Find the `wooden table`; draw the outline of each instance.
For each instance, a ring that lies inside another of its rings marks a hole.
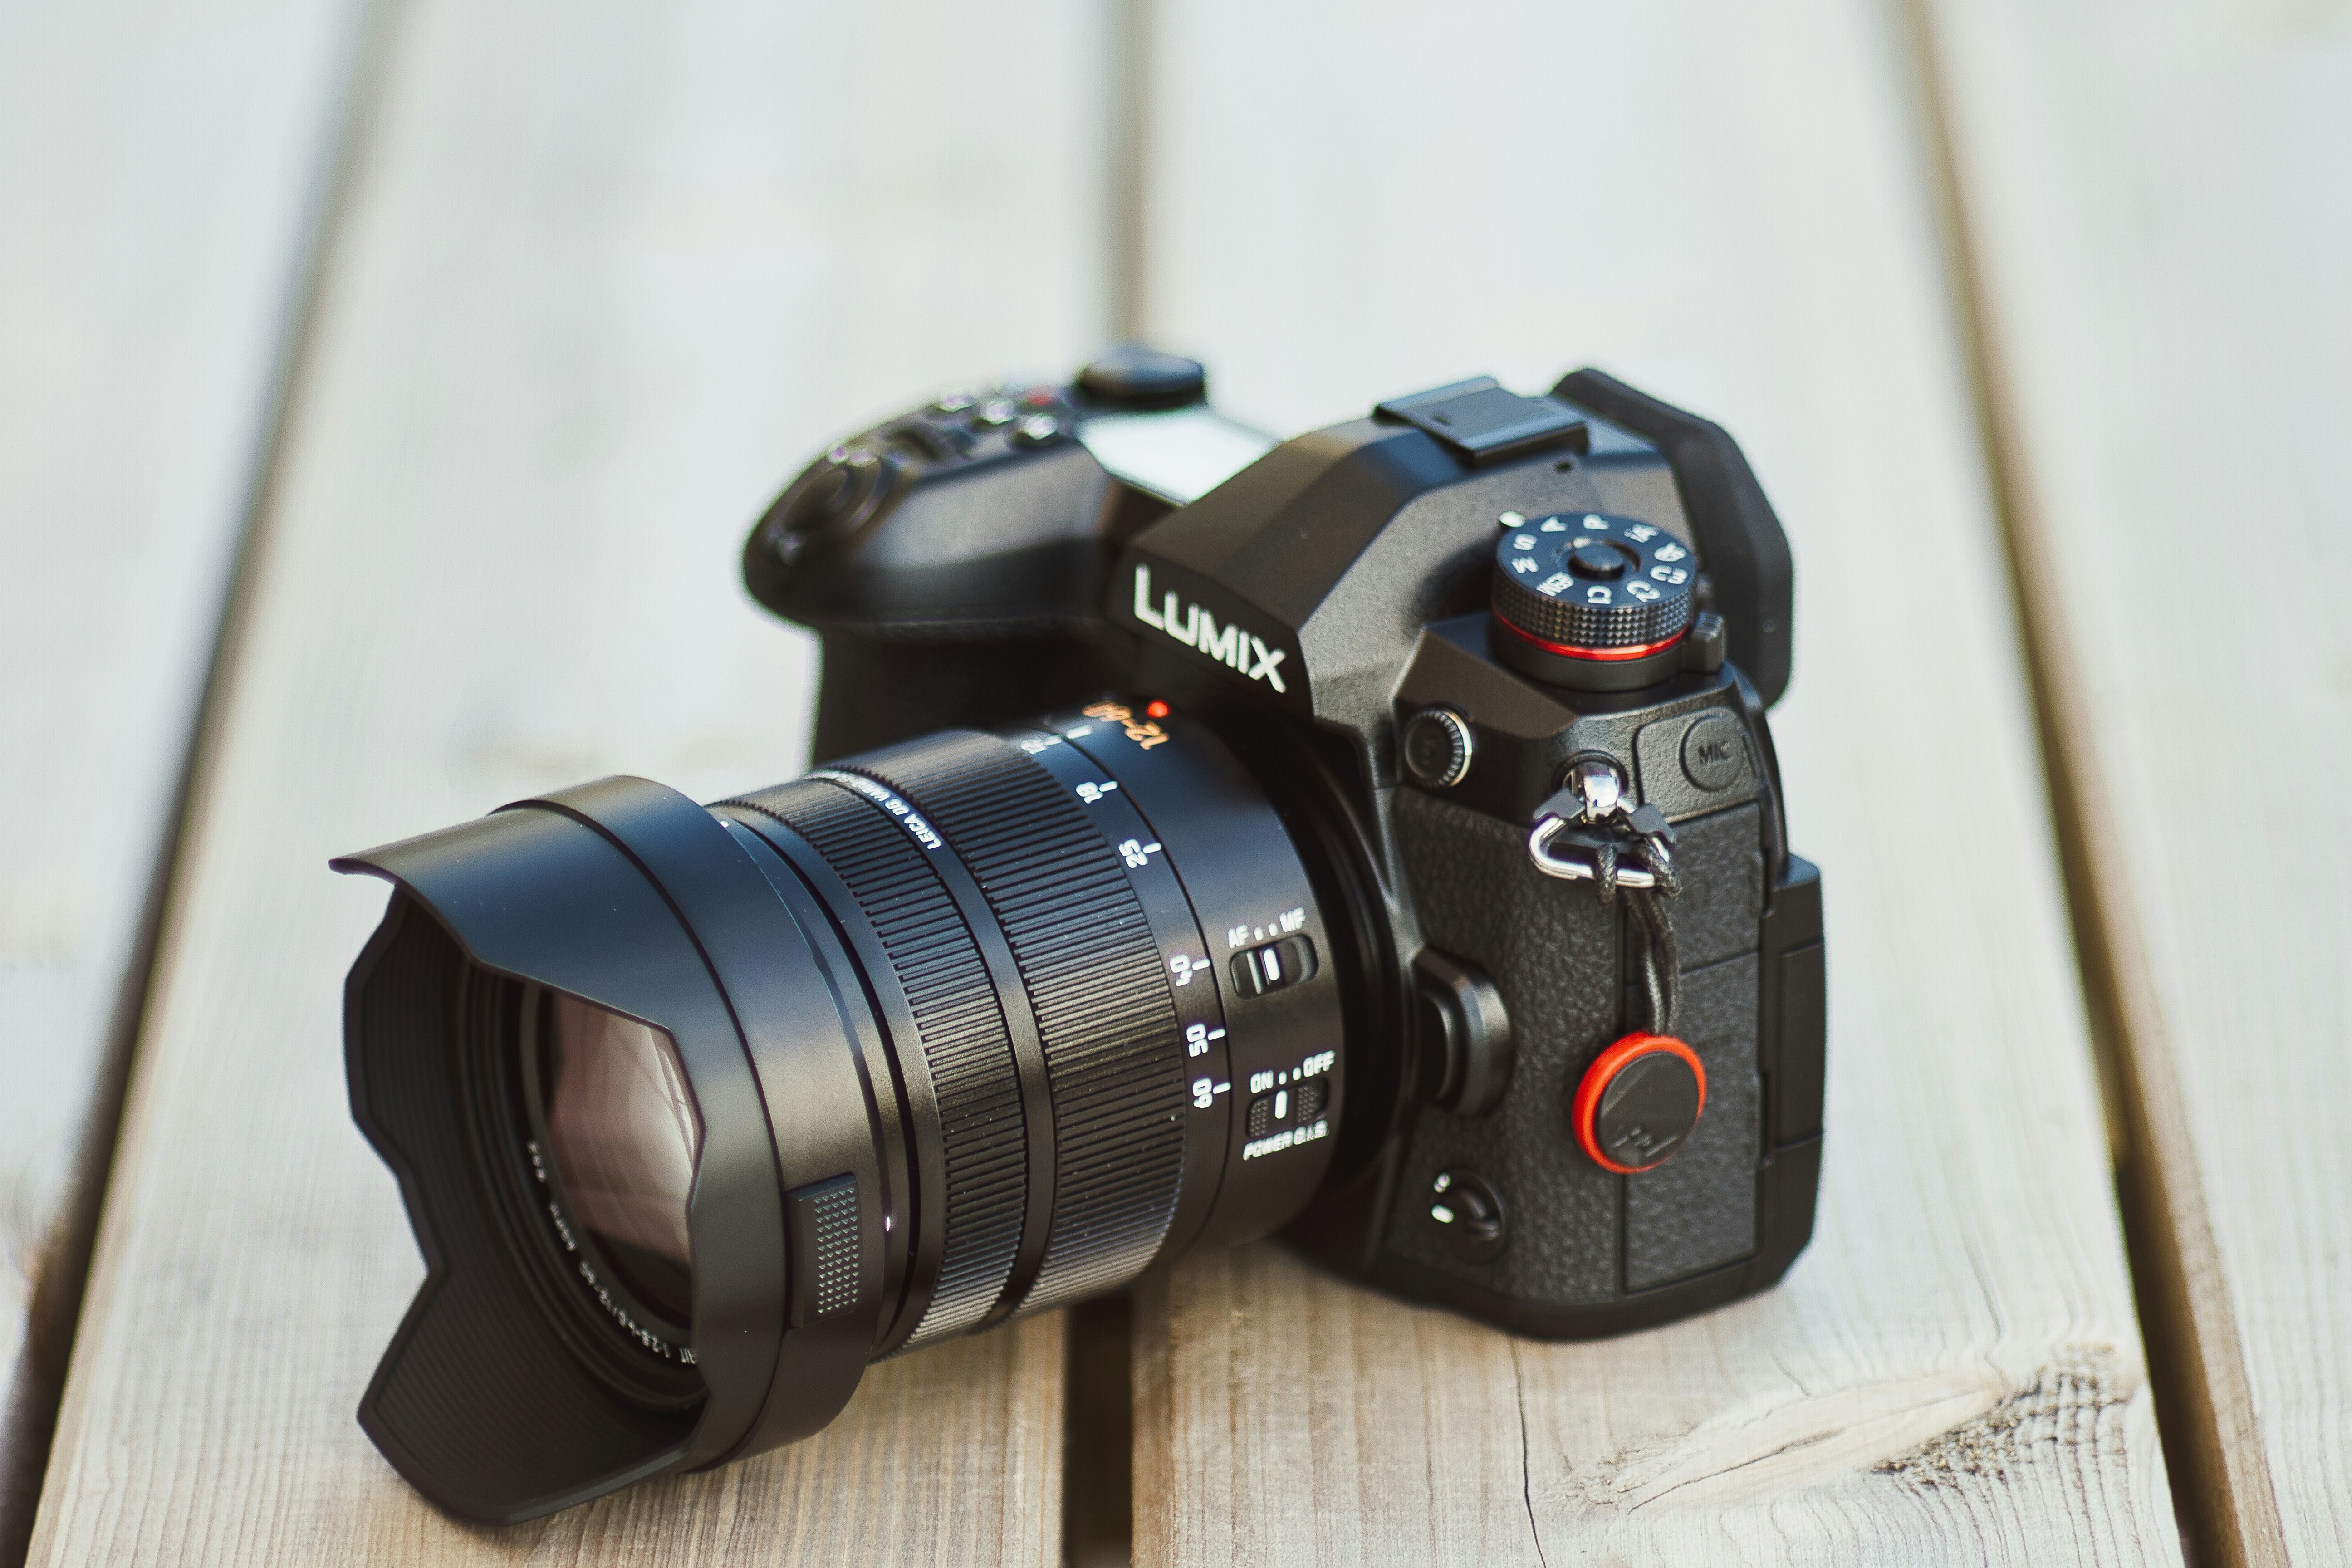
[[[46,1563],[981,1562],[2179,1563],[2325,1564],[2352,1554],[2352,34],[2330,7],[2004,0],[1591,5],[949,5],[481,0],[94,0],[0,14],[0,889],[1,1214],[0,1550]],[[993,370],[1058,369],[1129,333],[1203,356],[1229,410],[1285,431],[1351,416],[1378,395],[1486,370],[1525,388],[1595,362],[1728,424],[1788,521],[1799,566],[1798,677],[1775,721],[1797,844],[1831,879],[1831,1128],[1817,1239],[1780,1289],[1687,1324],[1594,1345],[1538,1345],[1339,1283],[1271,1246],[1187,1259],[1118,1310],[1045,1318],[888,1364],[811,1444],[502,1531],[457,1526],[398,1483],[351,1413],[422,1271],[391,1181],[348,1121],[339,1047],[339,984],[382,900],[324,859],[601,772],[637,772],[712,798],[804,766],[812,648],[743,600],[732,558],[751,512],[810,449],[936,385]]]

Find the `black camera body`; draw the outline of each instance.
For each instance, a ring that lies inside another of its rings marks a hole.
[[[1197,363],[1127,350],[1060,384],[956,394],[832,448],[754,528],[743,563],[754,595],[824,638],[814,772],[705,805],[639,777],[592,781],[331,863],[393,884],[383,919],[348,976],[343,1043],[353,1118],[396,1175],[428,1273],[362,1400],[360,1421],[393,1466],[443,1508],[488,1522],[534,1518],[659,1473],[726,1464],[821,1431],[875,1361],[1118,1289],[1191,1248],[1280,1233],[1337,1270],[1530,1335],[1601,1335],[1679,1317],[1769,1285],[1810,1236],[1821,1138],[1823,988],[1818,876],[1789,851],[1766,710],[1789,672],[1790,561],[1777,521],[1724,432],[1590,371],[1528,398],[1483,380],[1434,389],[1277,446],[1210,409]]]
[[[1790,850],[1767,710],[1789,679],[1791,579],[1786,540],[1742,456],[1722,429],[1588,370],[1530,399],[1479,379],[1381,404],[1370,416],[1274,445],[1209,410],[1192,362],[1129,351],[1088,367],[1072,385],[1012,385],[953,395],[836,446],[785,490],[746,544],[745,579],[761,603],[824,639],[815,748],[820,758],[1081,706],[1150,743],[1163,720],[1212,731],[1265,793],[1313,879],[1327,970],[1346,1026],[1343,1068],[1317,1079],[1317,1122],[1333,1131],[1310,1155],[1316,1195],[1283,1234],[1335,1270],[1534,1336],[1585,1338],[1669,1321],[1769,1286],[1811,1237],[1822,1131],[1825,999],[1818,872]],[[1218,984],[1247,994],[1283,977],[1280,932],[1244,921],[1213,936]],[[1270,1140],[1296,1120],[1286,1073],[1214,1088]]]

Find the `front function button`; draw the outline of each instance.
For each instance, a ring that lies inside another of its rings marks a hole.
[[[1312,976],[1318,965],[1313,943],[1304,935],[1295,935],[1234,954],[1231,962],[1231,973],[1236,992],[1243,997],[1255,997],[1294,985]]]
[[[1032,414],[1022,417],[1015,427],[1015,440],[1024,445],[1040,446],[1048,444],[1058,438],[1062,432],[1061,421],[1050,414]]]
[[[1432,1222],[1443,1229],[1450,1250],[1462,1261],[1476,1264],[1489,1263],[1500,1255],[1507,1240],[1507,1221],[1501,1197],[1491,1184],[1473,1171],[1457,1168],[1440,1173],[1431,1184],[1428,1214]]]
[[[1481,970],[1433,949],[1424,949],[1414,960],[1413,970],[1420,1068],[1419,1088],[1424,1099],[1442,1110],[1466,1116],[1486,1116],[1500,1104],[1515,1069],[1516,1048],[1510,1022],[1500,992]]]
[[[1570,1106],[1571,1129],[1580,1147],[1597,1163],[1615,1174],[1633,1174],[1654,1169],[1673,1156],[1690,1136],[1703,1110],[1706,1095],[1705,1066],[1688,1045],[1672,1037],[1635,1032],[1607,1047],[1584,1073]]]
[[[1417,782],[1431,788],[1446,788],[1460,784],[1470,769],[1475,751],[1474,734],[1466,721],[1451,710],[1433,707],[1422,710],[1405,724],[1402,750],[1406,768]]]

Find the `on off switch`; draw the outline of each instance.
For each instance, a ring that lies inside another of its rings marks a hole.
[[[1252,1099],[1245,1115],[1245,1134],[1254,1140],[1286,1127],[1310,1126],[1324,1110],[1328,1103],[1328,1079],[1318,1076]]]
[[[1297,984],[1314,974],[1318,963],[1313,944],[1305,935],[1295,935],[1234,954],[1230,963],[1234,987],[1242,997],[1255,997]]]

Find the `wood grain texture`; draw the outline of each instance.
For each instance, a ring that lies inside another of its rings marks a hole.
[[[2340,456],[2352,391],[2352,195],[2342,153],[2352,134],[2352,36],[2342,6],[2089,5],[2054,10],[1993,3],[1927,6],[1986,343],[1987,377],[2091,947],[2099,954],[2131,1142],[2123,1173],[2144,1221],[2156,1343],[2174,1345],[2165,1392],[2201,1561],[2230,1564],[2338,1562],[2352,1527],[2352,1228],[2340,1202],[2352,1173],[2341,1121],[2352,1099],[2352,653],[2339,599],[2352,560],[2352,487]],[[2252,833],[2219,853],[2207,824],[2242,816]]]
[[[782,479],[833,435],[944,382],[1003,367],[1074,363],[1097,340],[1103,300],[1099,185],[1028,151],[1076,146],[1093,135],[1096,27],[1083,5],[1044,6],[1019,30],[969,7],[415,0],[391,30],[381,117],[359,170],[235,649],[232,683],[200,779],[33,1556],[36,1563],[1048,1562],[1058,1554],[1062,1326],[1056,1318],[886,1368],[823,1442],[702,1479],[647,1488],[544,1524],[486,1533],[435,1515],[379,1459],[352,1418],[361,1390],[423,1274],[393,1183],[351,1124],[341,1076],[341,980],[383,904],[381,887],[328,874],[327,857],[472,816],[531,791],[618,771],[654,776],[707,798],[789,776],[805,763],[811,648],[750,605],[736,580],[740,538]]]
[[[340,112],[353,5],[343,0],[254,0],[190,8],[131,0],[71,5],[0,5],[0,1552],[21,1549],[55,1405],[143,969],[146,919],[241,528]]]
[[[1164,12],[1156,47],[1151,302],[1160,337],[1205,352],[1234,411],[1287,427],[1352,415],[1379,396],[1486,370],[1528,387],[1589,362],[1725,421],[1748,450],[1792,535],[1800,584],[1796,682],[1774,719],[1797,849],[1822,865],[1832,959],[1828,1142],[1817,1238],[1780,1289],[1697,1321],[1591,1346],[1543,1346],[1347,1287],[1271,1248],[1191,1260],[1142,1301],[1137,1331],[1139,1563],[2166,1563],[2180,1560],[2108,1177],[2105,1136],[2065,921],[2004,568],[1937,233],[1927,158],[1896,16],[1854,0],[1762,8],[1489,5],[1468,26],[1458,8],[1412,4],[1297,15],[1219,3]]]

